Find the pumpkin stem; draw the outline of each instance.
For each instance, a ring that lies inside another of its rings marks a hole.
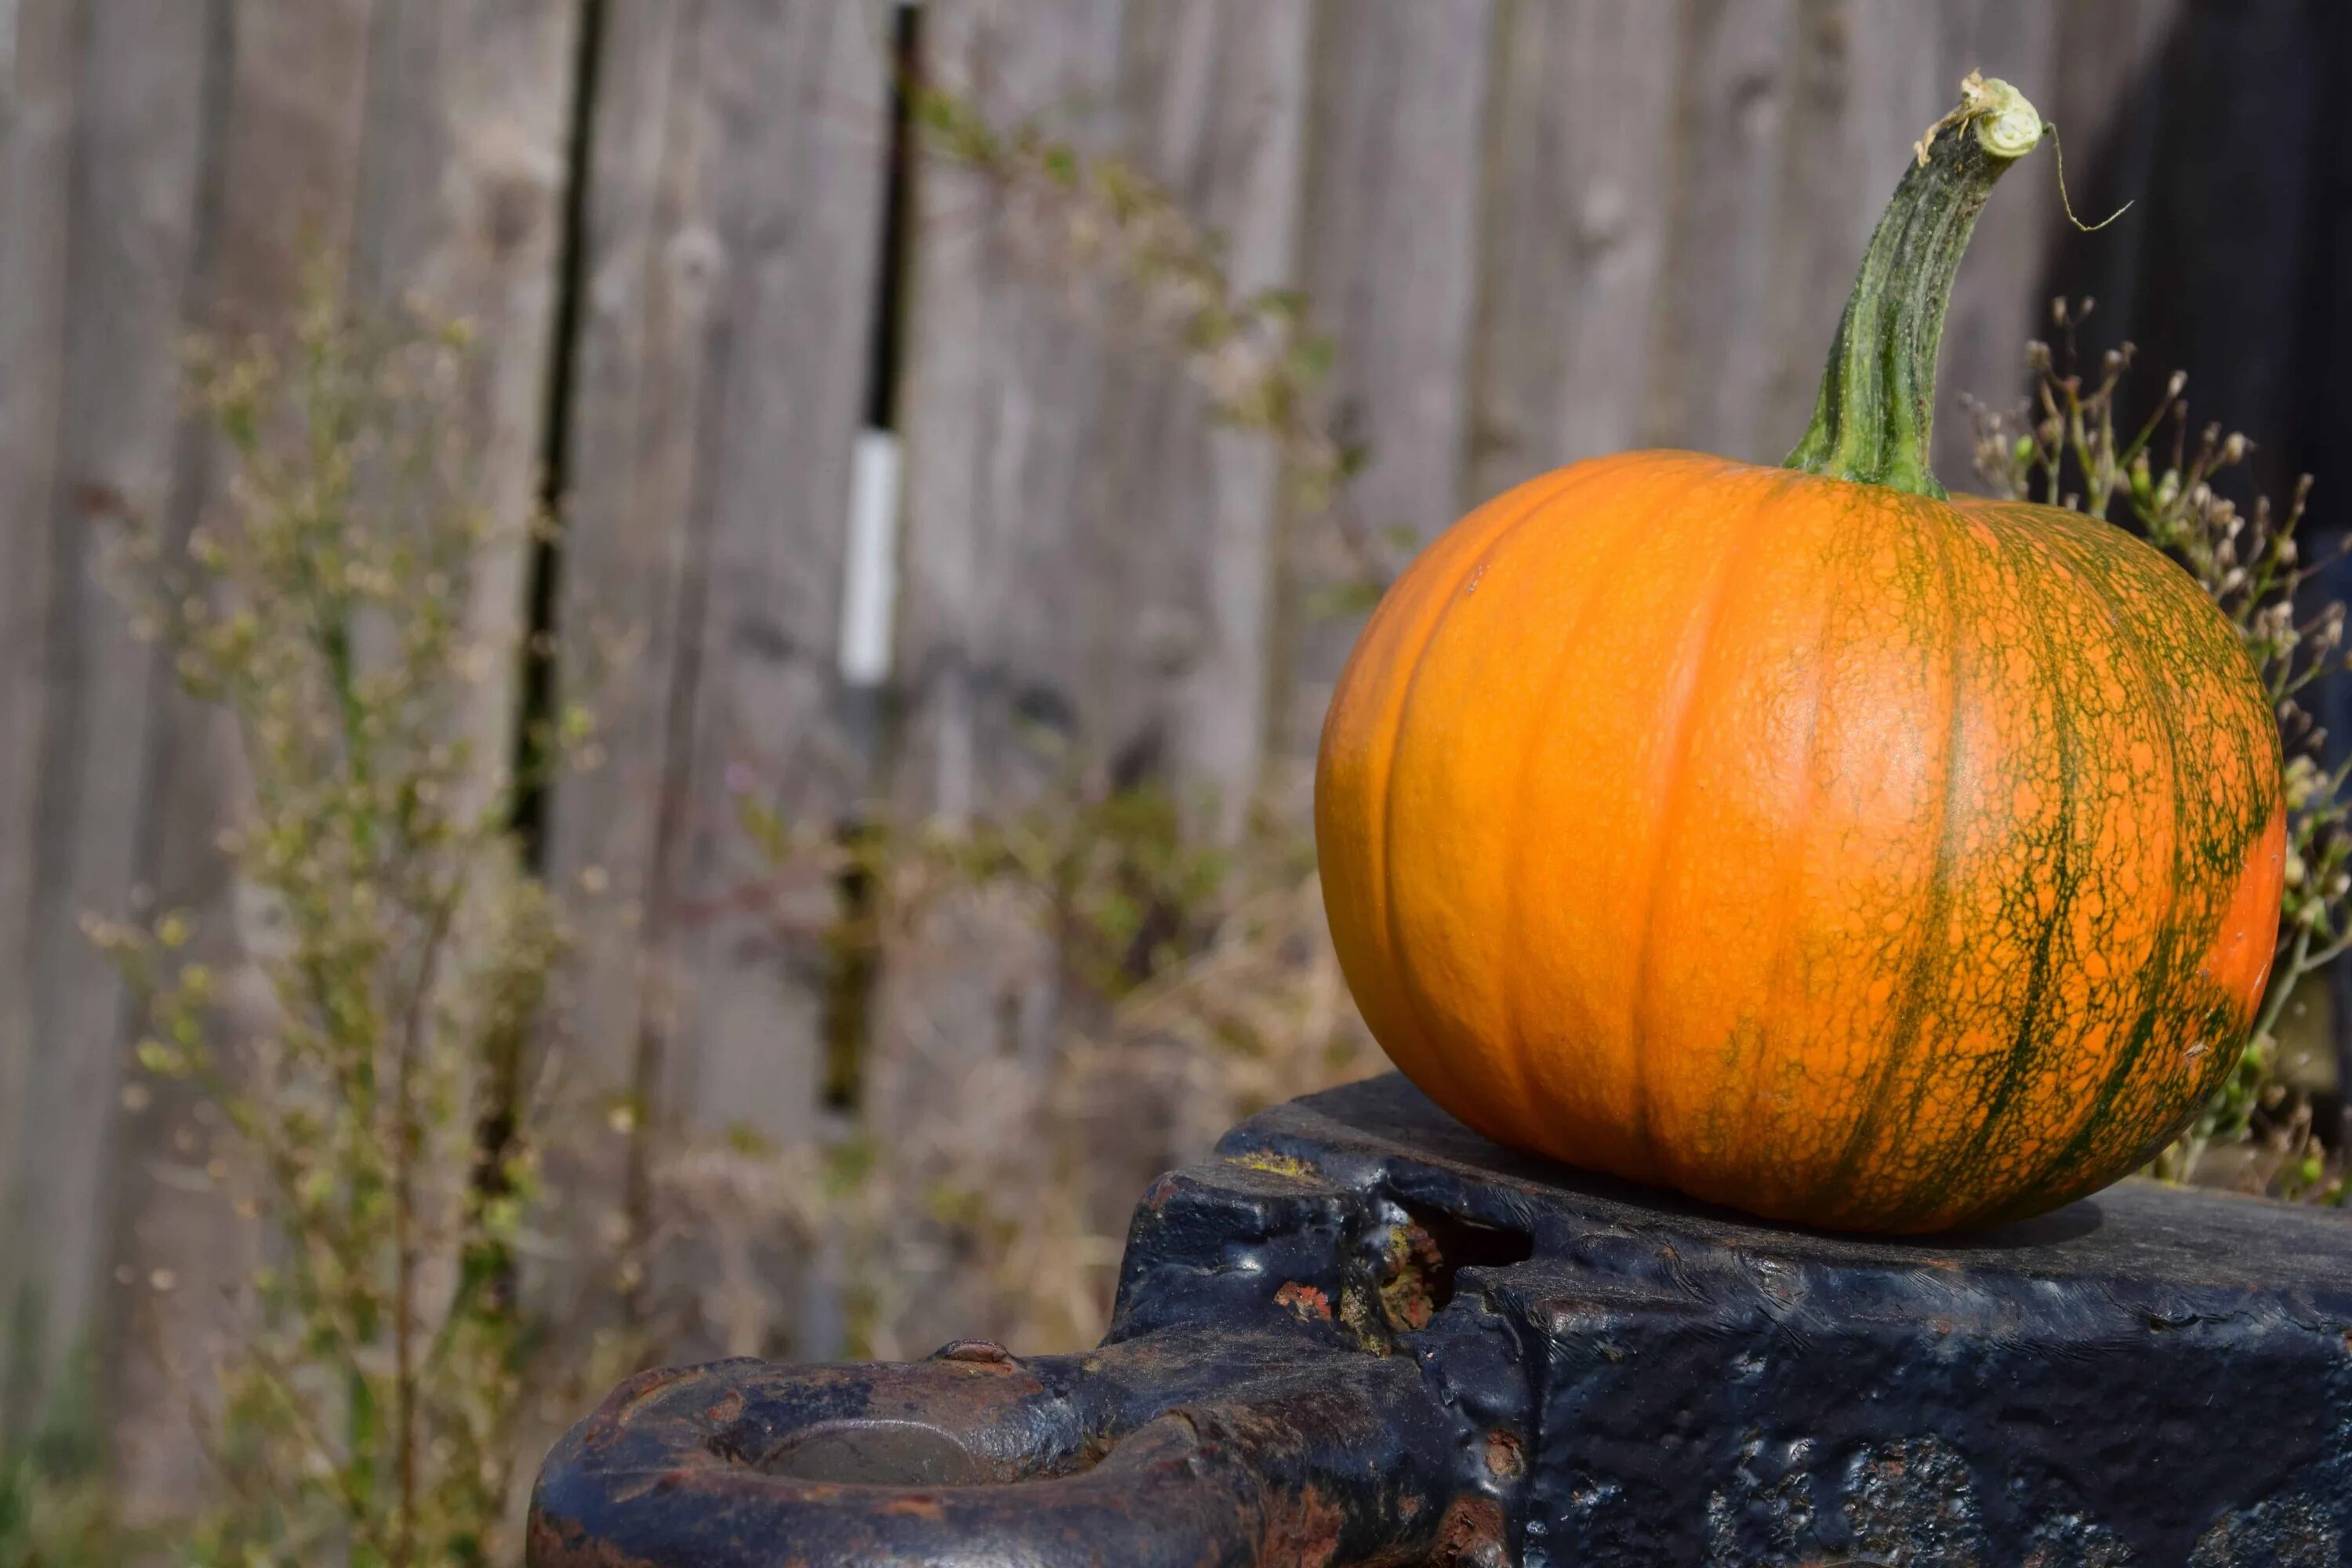
[[[1948,493],[1931,471],[1928,460],[1937,354],[1954,276],[1991,187],[2011,164],[2038,146],[2046,130],[2037,110],[2011,85],[1973,73],[1962,83],[1960,104],[1925,134],[1870,242],[1832,348],[1811,423],[1785,466],[1941,499]]]

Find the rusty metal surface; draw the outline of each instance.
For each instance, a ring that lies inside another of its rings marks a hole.
[[[1446,1119],[1400,1080],[1389,1078],[1276,1109],[1229,1134],[1215,1163],[1164,1176],[1144,1197],[1129,1237],[1114,1331],[1097,1352],[1024,1361],[969,1343],[917,1364],[786,1368],[750,1361],[646,1374],[621,1388],[550,1456],[534,1504],[530,1561],[540,1568],[638,1563],[680,1568],[853,1564],[1211,1565],[1796,1563],[2324,1565],[2352,1562],[2352,1223],[2341,1215],[2132,1185],[2004,1233],[1912,1243],[1865,1242],[1778,1228],[1504,1153]]]
[[[1454,1473],[1464,1456],[1446,1414],[1410,1360],[1305,1346],[1294,1334],[1166,1332],[1077,1357],[1015,1361],[996,1346],[954,1345],[925,1363],[793,1368],[744,1360],[645,1374],[622,1386],[550,1457],[535,1501],[529,1548],[532,1564],[716,1568],[757,1564],[1131,1564],[1138,1568],[1451,1560],[1499,1531],[1501,1508]]]

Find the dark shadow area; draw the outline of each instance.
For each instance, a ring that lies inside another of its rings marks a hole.
[[[2352,124],[2337,110],[2336,87],[2352,58],[2352,10],[2336,0],[2185,0],[2175,29],[2147,71],[2123,94],[2099,138],[2070,145],[2070,183],[2085,215],[2132,201],[2132,210],[2110,227],[2087,235],[2061,225],[2042,270],[2041,297],[2097,300],[2082,344],[2087,360],[2127,339],[2137,345],[2139,370],[2129,411],[2145,415],[2173,368],[2187,371],[2192,417],[2245,432],[2261,445],[2243,475],[2250,486],[2284,498],[2303,471],[2317,479],[2316,522],[2334,531],[2345,526],[2352,466],[2341,437],[2352,421],[2352,394],[2337,369],[2352,346],[2352,304],[2341,285],[2352,265]]]
[[[1502,1268],[1528,1260],[1535,1253],[1535,1237],[1527,1230],[1486,1225],[1426,1204],[1398,1200],[1398,1205],[1427,1240],[1430,1256],[1419,1259],[1418,1280],[1432,1310],[1441,1310],[1454,1299],[1456,1275],[1465,1268]]]

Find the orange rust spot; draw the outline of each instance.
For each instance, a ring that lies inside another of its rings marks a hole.
[[[701,1374],[699,1368],[666,1367],[647,1370],[627,1379],[606,1398],[605,1410],[610,1412],[615,1424],[625,1426],[631,1422],[652,1397],[672,1384]]]
[[[927,1495],[917,1495],[893,1499],[880,1505],[877,1511],[886,1515],[908,1516],[937,1521],[943,1518],[943,1510],[936,1498]]]
[[[1522,1444],[1515,1435],[1506,1430],[1496,1429],[1488,1434],[1486,1442],[1486,1463],[1490,1473],[1503,1479],[1514,1479],[1524,1473],[1525,1464]]]
[[[540,1568],[655,1568],[645,1560],[621,1552],[601,1539],[590,1535],[571,1521],[556,1520],[533,1510],[527,1523],[527,1561]]]
[[[935,1352],[932,1360],[971,1366],[978,1371],[1005,1374],[1020,1370],[1019,1361],[1005,1347],[993,1342],[979,1340],[954,1341]]]
[[[1458,1564],[1472,1560],[1472,1554],[1483,1547],[1500,1548],[1504,1532],[1504,1520],[1501,1503],[1493,1497],[1471,1495],[1457,1498],[1449,1507],[1439,1526],[1438,1536],[1429,1561],[1439,1564]]]
[[[1342,1510],[1310,1484],[1300,1492],[1292,1507],[1275,1506],[1260,1541],[1261,1561],[1272,1563],[1297,1563],[1303,1568],[1327,1568],[1336,1556],[1346,1517]]]
[[[1276,1304],[1289,1309],[1302,1320],[1318,1320],[1328,1321],[1332,1317],[1332,1308],[1327,1294],[1318,1289],[1302,1282],[1291,1281],[1277,1289],[1274,1299]]]

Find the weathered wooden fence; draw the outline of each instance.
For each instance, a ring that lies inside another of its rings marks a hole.
[[[869,404],[889,156],[892,11],[876,0],[0,0],[0,1413],[21,1426],[75,1344],[125,1345],[152,1289],[218,1277],[236,1247],[192,1159],[186,1105],[126,1095],[127,1000],[78,921],[154,903],[225,908],[210,840],[234,781],[218,729],[179,697],[100,583],[88,487],[107,486],[182,531],[220,498],[217,458],[177,402],[177,345],[189,330],[278,319],[308,246],[341,249],[363,294],[419,295],[482,329],[476,408],[495,501],[512,514],[553,485],[567,519],[550,620],[563,661],[583,662],[591,626],[629,627],[638,656],[604,696],[606,764],[559,787],[543,839],[550,873],[584,889],[574,1070],[681,1122],[718,1118],[791,1140],[818,1123],[818,985],[808,963],[707,910],[758,866],[732,804],[748,777],[784,813],[832,817],[877,782],[835,663],[854,448]],[[2185,308],[2139,310],[2307,464],[2320,437],[2280,366],[2324,367],[2347,318],[2315,281],[2339,244],[2343,123],[2321,100],[2345,28],[2329,4],[2096,0],[927,0],[922,68],[1004,120],[1029,114],[1143,166],[1223,236],[1238,283],[1302,287],[1339,343],[1338,397],[1373,455],[1353,494],[1369,521],[1431,534],[1475,500],[1560,461],[1633,444],[1672,443],[1772,459],[1799,431],[1857,251],[1910,143],[1974,66],[2021,83],[2066,132],[2078,205],[2148,204],[2097,242],[2063,238],[2048,163],[2020,173],[1989,214],[1955,303],[1945,384],[2004,395],[2047,293],[2088,279],[2126,321],[2159,286],[2213,300],[2227,342]],[[1044,713],[1087,748],[1237,802],[1302,759],[1353,626],[1308,616],[1273,451],[1208,419],[1201,394],[1164,360],[1112,342],[1005,238],[974,175],[920,161],[899,319],[904,449],[888,790],[912,810],[970,816],[1028,789],[1016,729]],[[100,1394],[119,1405],[164,1398],[151,1355],[113,1357]],[[1948,393],[1937,451],[1948,477],[1967,471],[1968,426]],[[519,574],[476,606],[493,624],[530,614]],[[488,694],[485,724],[510,724],[511,682]]]

